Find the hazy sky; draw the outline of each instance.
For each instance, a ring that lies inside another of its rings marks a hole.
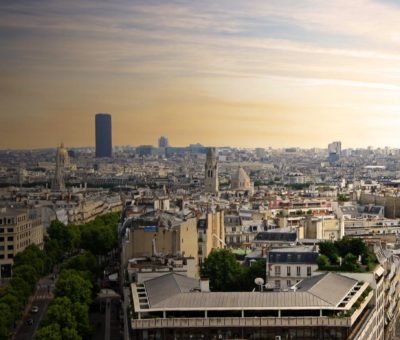
[[[155,144],[159,135],[168,135],[171,145],[184,145],[197,142],[207,145],[266,146],[325,146],[333,140],[341,140],[344,147],[375,145],[400,147],[400,5],[398,1],[355,0],[325,1],[245,0],[149,1],[16,0],[0,2],[0,148],[30,148],[54,146],[62,141],[68,146],[94,145],[94,116],[96,112],[111,112],[113,121],[113,145]]]

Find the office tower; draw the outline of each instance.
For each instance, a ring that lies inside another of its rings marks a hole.
[[[219,190],[218,171],[218,167],[217,152],[215,148],[209,148],[207,152],[205,167],[205,191],[207,192],[216,194]]]
[[[329,144],[328,145],[328,158],[330,162],[335,162],[339,160],[341,155],[341,143],[340,141],[336,141]]]
[[[96,142],[96,157],[112,157],[112,136],[111,119],[111,115],[107,113],[98,113],[95,117]]]
[[[168,138],[164,136],[161,136],[158,141],[158,147],[161,148],[165,148],[169,147],[169,145]]]
[[[64,174],[64,170],[65,166],[69,163],[69,158],[67,150],[64,147],[63,142],[57,149],[56,157],[56,161],[55,172],[51,187],[53,191],[60,191],[65,190]]]

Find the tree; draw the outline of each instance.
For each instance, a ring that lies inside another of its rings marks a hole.
[[[64,296],[65,297],[58,297],[53,300],[48,309],[45,322],[44,321],[44,326],[48,326],[52,324],[57,324],[62,332],[62,328],[72,328],[77,329],[77,322],[74,315],[72,313],[72,303],[69,298]]]
[[[36,271],[38,275],[42,275],[47,273],[48,269],[46,265],[45,254],[40,249],[37,245],[31,244],[21,252],[16,255],[14,259],[14,263],[13,267],[15,268],[21,265],[29,265],[33,267]]]
[[[9,282],[8,291],[16,292],[15,293],[15,295],[19,297],[22,301],[24,304],[28,301],[27,300],[31,293],[31,289],[28,283],[20,277],[14,275]]]
[[[213,291],[241,291],[241,277],[243,274],[243,268],[236,260],[234,255],[231,251],[224,249],[218,249],[211,252],[207,258],[205,258],[201,272],[202,276],[210,278],[210,289]]]
[[[62,267],[64,269],[71,269],[79,271],[85,271],[93,273],[91,274],[95,274],[97,273],[99,269],[97,263],[96,257],[90,252],[87,251],[73,257],[66,261]]]
[[[336,243],[334,243],[330,241],[324,241],[320,243],[319,244],[319,250],[320,254],[327,256],[331,264],[333,265],[337,263],[338,259]]]
[[[89,317],[88,306],[80,303],[74,303],[72,307],[72,312],[76,319],[77,323],[77,333],[83,337],[81,338],[88,339],[91,337],[91,328],[89,320]]]
[[[13,318],[11,308],[7,304],[0,302],[0,340],[7,339],[9,338],[9,330],[13,324]]]
[[[243,290],[247,290],[248,291],[252,290],[256,286],[254,282],[256,278],[261,278],[265,279],[266,277],[266,262],[263,258],[254,262],[249,266],[251,267],[245,267],[243,271],[243,277],[241,281],[241,286]]]
[[[105,255],[115,247],[117,246],[117,238],[116,233],[113,233],[107,226],[103,226],[89,225],[90,226],[83,227],[81,236],[82,238],[82,248],[90,251],[96,255]]]
[[[316,261],[316,262],[318,266],[319,270],[325,270],[330,266],[330,262],[328,257],[325,255],[319,255]]]
[[[63,297],[67,296],[72,302],[77,302],[82,303],[88,305],[91,301],[91,294],[92,284],[88,279],[84,277],[82,273],[75,270],[63,270],[61,273],[56,285],[55,291],[55,295],[59,297]]]
[[[13,277],[18,277],[20,278],[29,284],[30,289],[30,293],[32,293],[35,289],[39,276],[34,267],[30,265],[23,265],[19,266],[13,270]]]
[[[36,339],[39,340],[62,340],[62,334],[60,328],[60,326],[56,323],[52,323],[48,325],[40,328],[36,334]]]
[[[23,308],[23,305],[21,300],[16,296],[12,294],[8,293],[7,294],[1,297],[0,299],[0,303],[4,304],[8,306],[12,306],[11,310],[10,308],[11,314],[11,320],[13,324],[15,320],[16,320],[21,316],[21,312]]]
[[[342,269],[345,271],[355,272],[360,271],[360,267],[357,262],[357,256],[354,255],[350,253],[348,253],[344,258],[342,265]]]
[[[78,333],[76,329],[72,328],[65,328],[63,329],[62,330],[62,339],[65,340],[81,340],[82,338]]]
[[[75,227],[66,226],[57,220],[51,222],[50,226],[48,227],[47,232],[51,240],[57,240],[61,248],[65,252],[70,252],[75,249],[76,246],[79,246],[80,237],[79,228]]]

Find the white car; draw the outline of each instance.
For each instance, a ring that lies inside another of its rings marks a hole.
[[[39,311],[39,307],[37,306],[33,306],[31,310],[32,313],[37,313]]]

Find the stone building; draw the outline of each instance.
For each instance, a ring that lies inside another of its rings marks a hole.
[[[219,169],[217,157],[217,152],[215,148],[209,148],[207,152],[205,167],[205,192],[211,193],[213,194],[217,194],[219,190],[219,186],[218,171]]]
[[[35,244],[41,248],[43,245],[43,226],[41,218],[37,210],[32,210],[17,208],[2,208],[0,211],[0,278],[11,276],[12,271],[13,259],[16,255],[30,245]]]

